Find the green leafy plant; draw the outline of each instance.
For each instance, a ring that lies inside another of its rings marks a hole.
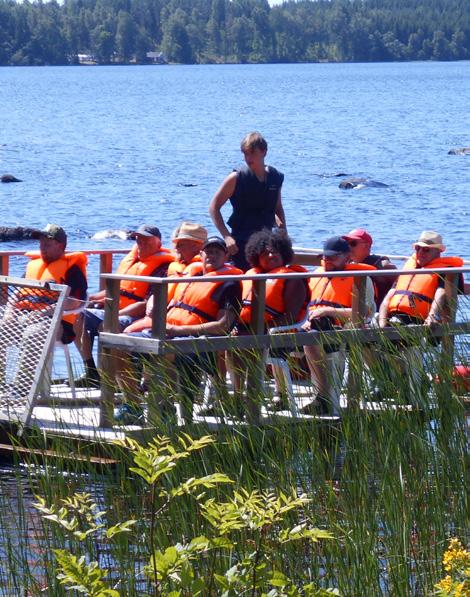
[[[218,472],[180,481],[177,474],[180,463],[215,442],[209,435],[194,440],[182,434],[173,445],[167,437],[158,437],[145,446],[128,437],[120,444],[130,451],[134,465],[129,470],[145,481],[148,500],[148,520],[129,520],[112,525],[106,520],[107,513],[99,508],[89,493],[76,493],[49,506],[43,498],[38,498],[35,507],[42,513],[43,519],[60,527],[80,546],[83,555],[77,556],[66,549],[54,549],[58,570],[57,578],[66,588],[91,597],[112,597],[120,594],[115,587],[124,587],[125,579],[114,576],[114,587],[108,578],[111,572],[102,565],[99,546],[105,541],[110,547],[120,535],[127,534],[130,542],[142,543],[141,533],[145,534],[144,544],[148,546],[148,562],[141,570],[154,596],[164,595],[170,597],[220,595],[224,597],[243,595],[274,597],[279,596],[303,596],[340,594],[336,589],[320,589],[306,578],[293,580],[276,564],[282,546],[295,542],[310,544],[333,536],[327,531],[312,527],[303,519],[304,509],[309,500],[303,495],[253,491],[238,489],[221,501],[206,494],[234,482],[226,475]],[[173,544],[163,544],[156,531],[157,526],[174,502],[188,497],[196,502],[201,524],[205,521],[211,531],[209,538],[204,534]],[[291,526],[291,519],[297,523]]]

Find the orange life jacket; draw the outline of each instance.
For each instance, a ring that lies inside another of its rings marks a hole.
[[[327,276],[320,278],[310,278],[309,284],[311,295],[308,307],[309,313],[320,307],[327,306],[338,308],[351,308],[352,304],[354,277],[340,277],[330,278],[322,265],[315,270],[315,273],[321,273],[325,272]],[[375,270],[376,268],[367,264],[357,263],[347,263],[344,271]],[[338,320],[336,323],[341,324]]]
[[[426,319],[430,311],[439,282],[440,275],[431,273],[425,274],[404,276],[402,275],[397,278],[394,294],[390,300],[388,309],[389,313],[401,312],[420,319]],[[459,267],[463,266],[463,260],[459,257],[449,257],[437,257],[421,269],[434,268]],[[403,270],[418,269],[415,253],[406,261]]]
[[[72,266],[77,265],[80,269],[86,278],[87,255],[82,252],[74,252],[64,253],[59,259],[47,264],[37,252],[25,253],[32,260],[27,264],[25,276],[26,279],[44,281],[54,282],[58,284],[65,284],[65,277],[67,272]],[[49,304],[51,304],[51,299],[46,289],[44,292],[33,289],[29,289],[23,288],[20,293],[23,298],[17,299],[16,306],[21,309],[38,310],[45,308]],[[63,315],[63,320],[73,324],[77,317],[77,314]]]
[[[286,279],[271,279],[266,281],[266,292],[264,321],[268,323],[285,314],[286,310],[283,296]],[[242,294],[242,309],[240,315],[240,319],[245,323],[249,324],[251,320],[252,292],[253,280],[243,280],[242,285],[243,289]],[[297,265],[290,265],[273,269],[268,272],[264,272],[257,268],[253,268],[247,271],[246,275],[266,273],[279,274],[283,273],[304,272],[308,271],[303,266]],[[306,300],[297,317],[297,321],[301,321],[305,316],[308,300]]]
[[[199,275],[202,271],[202,264],[200,255],[196,255],[188,265],[178,261],[173,261],[169,266],[167,274],[167,277],[173,277],[194,276]],[[177,284],[168,284],[168,304],[173,299]]]
[[[167,323],[175,325],[196,325],[217,320],[217,315],[221,308],[219,304],[212,298],[214,292],[223,282],[215,280],[212,282],[195,282],[184,284],[178,284],[174,294],[174,297],[168,307],[167,318]],[[205,275],[215,277],[225,275],[240,275],[244,273],[241,270],[225,263],[224,266],[216,271],[211,272]]]
[[[174,257],[168,249],[162,248],[159,251],[144,259],[139,259],[137,255],[137,246],[135,245],[119,264],[116,273],[137,276],[150,276],[156,269],[165,264],[168,264],[174,261]],[[147,295],[149,290],[149,284],[146,282],[122,280],[120,284],[120,295],[119,308],[122,309],[127,306],[136,302],[143,301]]]

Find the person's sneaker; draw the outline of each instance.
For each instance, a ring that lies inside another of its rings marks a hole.
[[[317,395],[316,399],[300,409],[300,414],[313,415],[325,415],[329,414],[329,407],[328,400],[322,396]]]
[[[74,384],[76,388],[100,388],[100,381],[99,377],[95,378],[85,374],[74,380]]]
[[[299,413],[306,415],[317,415],[319,414],[318,407],[315,401],[311,402],[299,409]]]
[[[120,406],[116,411],[114,416],[114,420],[116,425],[141,425],[145,422],[144,411],[141,406],[125,403]]]
[[[197,411],[197,416],[223,418],[226,414],[222,408],[220,404],[213,403],[204,407]]]

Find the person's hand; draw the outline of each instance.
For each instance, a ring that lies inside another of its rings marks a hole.
[[[234,238],[232,236],[228,235],[224,238],[226,244],[229,255],[234,255],[238,253],[239,249]]]
[[[301,327],[302,330],[306,332],[312,331],[311,330],[311,322],[309,319],[303,323]]]
[[[322,307],[315,308],[310,317],[310,319],[314,318],[327,317],[335,317],[336,313],[334,307],[330,307],[326,306]]]
[[[177,336],[178,334],[177,332],[178,326],[176,326],[172,324],[167,324],[166,329],[166,334],[167,338],[173,338]]]
[[[384,328],[388,326],[388,318],[384,317],[379,317],[378,322],[379,328]]]
[[[439,315],[437,314],[429,313],[425,320],[424,321],[424,325],[431,327],[435,326],[441,323],[441,319]]]

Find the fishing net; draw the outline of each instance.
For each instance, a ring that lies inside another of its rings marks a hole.
[[[27,281],[4,277],[0,280],[0,418],[11,421],[27,423],[56,338],[65,299],[68,293],[68,286]]]

